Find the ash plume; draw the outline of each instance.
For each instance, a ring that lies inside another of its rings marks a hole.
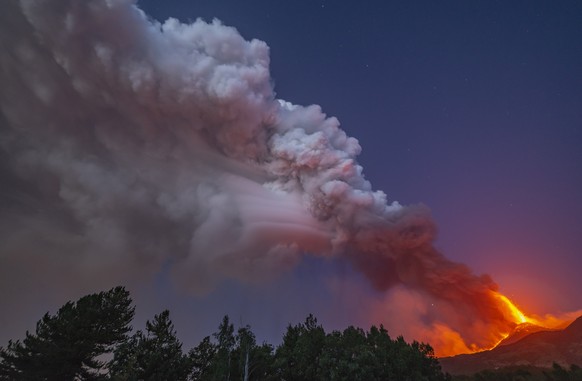
[[[383,192],[373,190],[356,159],[361,149],[356,139],[347,136],[335,118],[326,116],[318,106],[298,106],[276,98],[269,72],[269,49],[262,40],[245,41],[234,28],[222,25],[219,21],[182,23],[173,18],[161,23],[149,19],[131,0],[111,0],[7,0],[0,5],[0,81],[0,179],[3,185],[0,200],[0,283],[4,299],[10,298],[11,288],[31,265],[44,269],[36,284],[97,284],[106,280],[150,279],[161,267],[168,267],[177,285],[193,292],[207,291],[222,280],[262,281],[291,268],[306,254],[347,257],[380,293],[402,285],[424,302],[437,301],[440,309],[419,311],[418,323],[427,329],[448,327],[468,345],[486,345],[481,334],[492,326],[511,326],[492,294],[498,287],[488,276],[477,276],[465,266],[448,260],[432,246],[437,230],[426,206],[391,203]]]

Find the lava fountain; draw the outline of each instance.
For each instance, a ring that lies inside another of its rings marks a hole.
[[[503,315],[503,320],[508,324],[499,324],[490,327],[488,331],[484,332],[484,336],[487,338],[483,344],[479,344],[473,343],[467,344],[464,339],[453,330],[447,327],[438,326],[434,335],[441,335],[442,340],[435,340],[435,354],[439,357],[444,357],[470,353],[474,353],[496,348],[498,346],[512,343],[528,335],[536,332],[563,329],[578,317],[582,315],[582,310],[579,310],[558,315],[547,314],[543,316],[529,315],[520,310],[520,308],[506,296],[497,291],[491,291],[490,295],[497,304],[497,308]]]

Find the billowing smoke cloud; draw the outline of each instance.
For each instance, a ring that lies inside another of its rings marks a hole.
[[[462,337],[466,345],[485,346],[500,338],[482,335],[493,326],[508,330],[511,323],[493,295],[497,287],[488,276],[476,277],[466,266],[448,261],[432,246],[436,230],[426,207],[388,203],[385,193],[373,190],[355,159],[361,150],[357,140],[346,135],[335,118],[326,116],[318,106],[300,107],[275,98],[269,72],[269,49],[263,41],[245,41],[235,30],[216,21],[184,24],[172,18],[162,24],[148,19],[130,0],[54,1],[10,0],[1,2],[0,107],[0,173],[2,184],[0,227],[0,283],[7,299],[16,277],[22,277],[30,266],[42,267],[48,275],[45,283],[95,284],[103,280],[148,279],[162,267],[169,268],[177,285],[195,292],[207,290],[226,278],[248,281],[264,280],[294,266],[305,253],[329,256],[345,256],[382,292],[401,284],[423,305],[438,303],[436,309],[414,308],[425,330],[445,330]]]

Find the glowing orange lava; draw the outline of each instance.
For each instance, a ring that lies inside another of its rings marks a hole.
[[[431,339],[434,344],[435,353],[439,357],[450,356],[465,353],[473,353],[493,349],[511,337],[518,339],[528,332],[533,332],[544,330],[562,329],[582,314],[582,310],[567,313],[557,316],[548,314],[544,316],[528,315],[520,310],[508,297],[496,291],[491,291],[490,299],[496,310],[502,314],[504,318],[492,320],[490,325],[482,326],[478,331],[471,334],[475,341],[466,336],[462,335],[453,328],[443,324],[433,325]]]
[[[499,293],[495,292],[494,294],[495,298],[499,300],[504,308],[512,319],[516,324],[521,324],[531,322],[507,297]]]
[[[535,315],[529,316],[525,314],[507,297],[499,293],[495,292],[493,295],[505,305],[505,312],[511,316],[511,320],[517,324],[522,324],[527,323],[547,329],[561,329],[565,327],[578,317],[582,315],[582,310],[574,311],[557,315],[546,314],[544,317]]]

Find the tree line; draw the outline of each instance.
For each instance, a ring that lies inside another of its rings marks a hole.
[[[38,322],[34,333],[27,332],[23,340],[10,341],[6,347],[0,347],[0,380],[117,380],[121,381],[154,380],[246,381],[273,380],[301,381],[336,380],[401,380],[450,380],[449,376],[443,373],[430,345],[416,342],[408,343],[401,337],[392,339],[384,327],[372,327],[367,331],[351,326],[342,331],[326,332],[314,316],[309,315],[303,323],[288,326],[280,344],[276,347],[267,343],[259,344],[249,325],[235,328],[227,315],[223,318],[214,334],[206,337],[195,347],[189,350],[183,349],[167,309],[146,322],[145,329],[133,332],[131,325],[135,310],[129,293],[121,286],[107,291],[85,296],[74,302],[68,302],[53,315],[47,313]]]
[[[582,381],[582,368],[574,364],[566,368],[554,362],[551,368],[544,368],[527,365],[500,367],[501,368],[483,370],[471,375],[461,375],[453,376],[452,381]]]

